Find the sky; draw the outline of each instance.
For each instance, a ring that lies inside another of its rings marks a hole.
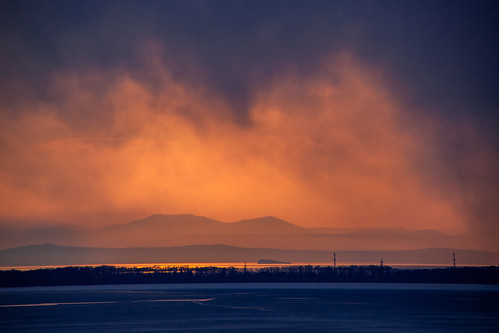
[[[335,227],[435,229],[453,233],[466,232],[493,243],[499,235],[499,137],[497,127],[499,104],[499,4],[493,1],[9,1],[0,2],[0,221],[14,225],[62,224],[84,228],[125,222],[157,213],[173,214],[190,213],[228,221],[271,215],[304,227]]]

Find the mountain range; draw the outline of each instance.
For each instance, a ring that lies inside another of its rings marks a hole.
[[[117,224],[92,229],[80,230],[64,227],[53,227],[20,229],[0,225],[0,266],[25,266],[107,264],[205,262],[255,262],[262,259],[296,262],[331,262],[333,250],[340,261],[352,263],[358,262],[377,264],[382,257],[386,263],[449,265],[453,251],[458,252],[458,263],[462,265],[499,265],[499,254],[466,241],[465,237],[458,235],[450,235],[434,230],[378,229],[318,228],[304,228],[275,217],[270,216],[228,223],[200,216],[190,215],[166,215],[158,214],[123,224]]]
[[[4,250],[0,251],[0,267],[25,266],[89,265],[116,264],[190,263],[239,263],[246,262],[255,264],[259,259],[270,258],[274,260],[298,263],[332,263],[334,254],[330,251],[308,250],[290,250],[266,248],[246,248],[223,245],[197,245],[177,247],[102,248],[80,247],[69,247],[50,244],[43,244]],[[379,265],[381,257],[386,265],[395,265],[400,264],[411,265],[437,265],[448,266],[452,265],[452,256],[453,250],[442,248],[431,248],[433,249],[390,251],[339,251],[335,252],[338,264],[364,264]],[[499,263],[499,253],[468,250],[456,250],[457,261],[458,265],[493,265]]]
[[[491,250],[478,247],[461,235],[450,235],[434,230],[378,229],[312,228],[301,227],[271,216],[228,223],[215,220],[205,217],[187,214],[181,215],[166,215],[158,214],[123,224],[117,224],[93,229],[79,230],[63,227],[53,227],[22,229],[0,226],[0,249],[47,243],[69,246],[116,248],[133,247],[174,247],[192,245],[224,244],[238,247],[296,249],[307,250],[382,250],[415,249],[438,247]]]

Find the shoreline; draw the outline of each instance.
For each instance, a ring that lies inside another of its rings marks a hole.
[[[401,269],[388,266],[340,266],[335,268],[331,266],[290,265],[256,268],[217,267],[213,266],[201,267],[171,266],[167,267],[151,266],[146,267],[92,266],[69,266],[58,268],[48,268],[22,271],[16,270],[0,271],[0,287],[57,286],[79,285],[166,284],[197,283],[256,283],[269,282],[296,283],[303,282],[316,283],[416,283],[439,284],[499,284],[499,266],[430,268],[418,269]]]

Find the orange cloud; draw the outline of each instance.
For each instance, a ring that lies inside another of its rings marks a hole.
[[[153,87],[128,73],[61,73],[49,84],[58,98],[52,102],[27,103],[22,109],[2,113],[0,184],[0,215],[5,219],[52,220],[91,226],[122,222],[154,213],[192,213],[228,221],[264,215],[274,215],[304,226],[406,227],[413,229],[436,228],[456,231],[464,228],[468,222],[459,207],[463,192],[448,195],[453,187],[450,181],[435,183],[424,165],[440,163],[432,146],[438,138],[437,128],[427,121],[414,122],[407,114],[406,106],[392,94],[378,73],[356,62],[353,57],[345,54],[324,65],[321,73],[306,75],[288,72],[263,85],[254,88],[247,126],[234,123],[228,103],[205,87],[188,85],[174,79],[165,65],[155,59],[150,66],[157,85]]]

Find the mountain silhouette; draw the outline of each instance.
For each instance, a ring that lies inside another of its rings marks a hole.
[[[165,231],[174,236],[200,234],[226,234],[249,233],[268,233],[272,234],[279,233],[297,233],[306,232],[307,230],[278,218],[270,216],[251,219],[242,220],[235,222],[229,223],[217,221],[206,217],[189,214],[173,215],[156,214],[143,219],[133,221],[126,224],[117,224],[97,229],[100,232],[143,232],[147,230],[153,229],[157,232]]]
[[[243,233],[282,234],[292,234],[309,233],[308,229],[300,227],[290,223],[278,218],[271,216],[264,217],[256,218],[252,219],[244,220],[228,224],[229,229],[234,233]]]
[[[402,229],[304,228],[275,217],[269,216],[232,222],[223,222],[205,217],[190,214],[172,215],[158,214],[123,224],[115,224],[103,227],[85,230],[52,227],[25,229],[14,229],[3,226],[0,233],[0,249],[11,248],[35,244],[51,243],[69,246],[125,248],[126,247],[167,247],[195,245],[225,244],[239,247],[320,250],[375,250],[417,249],[432,247],[464,248],[471,249],[487,250],[461,236],[451,236],[435,230],[421,230],[413,231]]]
[[[119,264],[174,263],[239,263],[244,262],[255,263],[262,258],[272,258],[276,260],[297,263],[332,262],[332,251],[304,250],[290,250],[270,248],[247,248],[224,245],[195,245],[179,247],[154,247],[112,248],[71,247],[48,244],[7,249],[0,251],[0,266],[6,267],[13,266],[86,265]],[[452,253],[456,252],[458,265],[497,265],[499,261],[499,253],[467,250],[453,250],[446,248],[434,248],[429,249],[394,251],[336,251],[337,264],[349,264],[356,263],[378,265],[381,257],[386,265],[407,264],[421,265],[426,264],[448,266],[452,265]]]

